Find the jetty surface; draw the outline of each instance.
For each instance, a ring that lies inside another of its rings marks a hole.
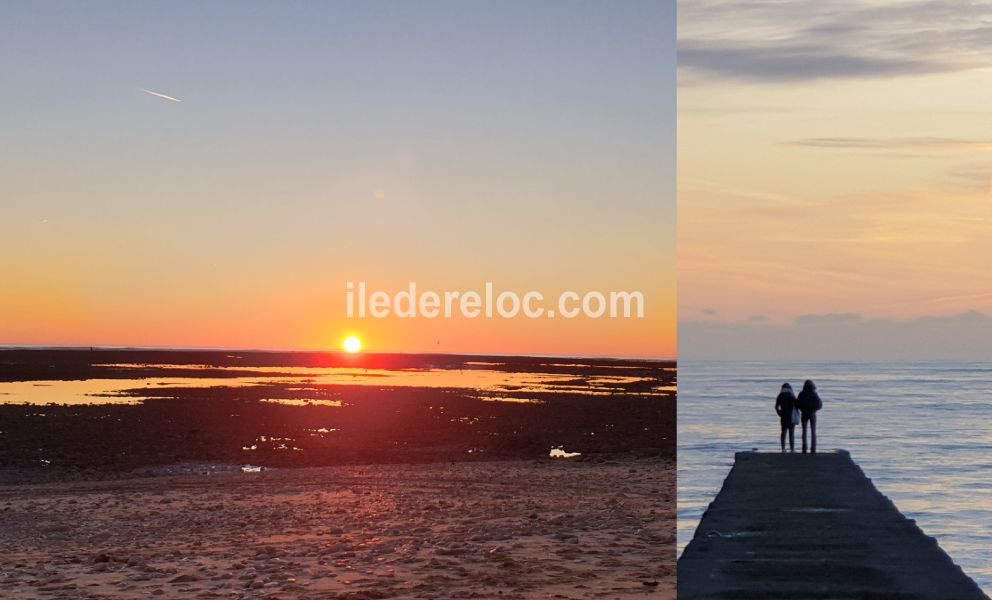
[[[701,519],[694,536],[678,561],[678,598],[683,599],[853,599],[874,598],[886,600],[933,599],[975,600],[989,598],[912,519],[906,518],[887,497],[881,494],[845,450],[810,454],[739,452],[722,488]]]

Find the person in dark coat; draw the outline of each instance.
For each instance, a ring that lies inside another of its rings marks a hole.
[[[775,401],[775,409],[780,418],[781,428],[781,448],[784,453],[785,447],[786,434],[788,433],[790,451],[794,452],[794,435],[795,423],[794,416],[795,404],[797,399],[789,383],[784,383]]]
[[[799,395],[796,402],[797,407],[801,413],[802,433],[802,452],[807,453],[807,424],[811,433],[811,442],[810,451],[816,454],[816,414],[822,407],[822,401],[817,393],[815,384],[810,380],[806,380],[804,386]]]

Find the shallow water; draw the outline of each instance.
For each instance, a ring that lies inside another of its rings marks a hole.
[[[583,395],[625,395],[624,384],[654,379],[623,375],[624,365],[609,368],[617,370],[618,375],[597,375],[580,377],[557,373],[516,372],[484,369],[364,369],[329,367],[218,367],[207,365],[128,364],[98,365],[120,370],[156,368],[157,376],[128,379],[101,379],[0,382],[0,404],[131,404],[141,402],[140,394],[124,393],[145,388],[166,387],[232,387],[294,383],[310,385],[352,385],[466,389],[477,391],[485,401],[538,402],[520,397],[508,398],[501,393],[565,393]],[[638,391],[637,396],[666,396],[675,391],[673,386],[656,386],[650,391]],[[234,377],[211,376],[219,371],[236,371],[247,375]],[[204,377],[188,377],[189,370],[203,370]],[[177,376],[170,376],[169,371],[175,371]]]
[[[818,449],[846,448],[881,492],[889,497],[907,517],[912,518],[986,591],[992,591],[992,404],[992,363],[820,363],[710,362],[679,361],[678,448],[678,544],[680,553],[691,537],[705,508],[720,489],[733,461],[734,452],[744,450],[779,451],[779,426],[773,402],[781,384],[788,380],[798,391],[806,378],[815,380],[825,408],[818,414]],[[801,447],[800,430],[797,426],[797,449]]]

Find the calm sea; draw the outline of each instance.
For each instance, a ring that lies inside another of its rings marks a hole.
[[[708,362],[680,361],[678,416],[678,541],[680,553],[692,536],[702,514],[721,486],[733,462],[734,452],[744,450],[778,451],[780,431],[773,401],[782,383],[789,381],[797,391],[805,379],[814,379],[825,406],[818,416],[818,449],[846,448],[881,492],[891,498],[905,515],[915,520],[987,592],[992,590],[992,363],[902,363]]]

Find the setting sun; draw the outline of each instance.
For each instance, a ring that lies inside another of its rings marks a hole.
[[[349,336],[344,340],[343,345],[346,352],[353,353],[358,352],[361,348],[361,341],[358,337],[354,336]]]

